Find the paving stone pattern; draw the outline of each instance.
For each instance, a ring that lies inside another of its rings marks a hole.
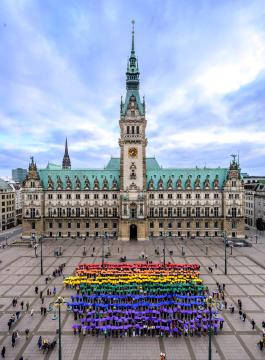
[[[46,355],[37,349],[37,340],[40,335],[51,340],[57,337],[58,319],[53,320],[53,313],[48,313],[45,317],[40,314],[41,299],[33,292],[36,285],[42,290],[45,298],[43,303],[47,306],[55,298],[46,296],[48,288],[56,287],[57,295],[61,295],[67,300],[75,292],[70,289],[65,289],[62,285],[63,277],[57,277],[45,284],[45,277],[50,274],[62,263],[66,263],[64,275],[72,275],[77,264],[84,262],[90,262],[101,263],[101,240],[88,239],[85,244],[88,256],[82,256],[84,240],[63,239],[56,240],[46,239],[43,244],[43,252],[44,276],[40,277],[40,257],[35,258],[34,249],[22,247],[10,247],[0,250],[0,347],[6,346],[6,359],[18,359],[22,354],[25,360],[33,360],[44,359],[50,360],[58,358],[58,341],[56,348]],[[177,263],[194,262],[201,264],[201,277],[211,290],[216,290],[216,282],[226,283],[225,293],[228,306],[233,303],[235,307],[235,313],[231,314],[229,310],[223,311],[225,322],[223,330],[213,337],[212,348],[213,359],[228,360],[254,360],[265,359],[265,349],[262,353],[257,345],[262,333],[261,323],[265,318],[265,260],[265,241],[248,249],[233,249],[233,255],[228,254],[228,275],[224,276],[224,248],[221,239],[215,239],[210,243],[207,256],[204,242],[198,239],[182,243],[180,239],[166,239],[166,260]],[[161,351],[165,352],[168,360],[204,360],[208,358],[208,337],[156,338],[145,337],[121,338],[116,339],[110,338],[82,336],[74,336],[72,332],[73,315],[63,308],[61,316],[62,324],[62,354],[64,360],[88,359],[93,360],[159,360]],[[110,241],[111,257],[105,261],[119,261],[119,257],[125,255],[130,262],[139,260],[139,255],[143,252],[149,256],[149,260],[158,261],[163,261],[162,257],[155,256],[154,248],[158,246],[162,254],[163,242],[157,238],[146,242],[126,242]],[[21,311],[20,318],[8,332],[7,323],[12,314],[19,310]],[[237,306],[237,301],[240,297],[247,317],[245,324],[239,317]],[[14,330],[18,330],[20,335],[13,349],[11,345],[11,335]],[[63,253],[61,257],[55,257],[54,252],[59,246],[63,246]],[[26,302],[30,303],[30,310],[34,308],[34,316],[25,311]],[[18,305],[13,309],[12,300],[14,296],[18,297]],[[250,323],[251,319],[256,320],[256,328],[252,331]],[[25,338],[25,330],[28,326],[30,330],[29,340]],[[181,256],[181,249],[184,245],[185,257]],[[92,247],[95,247],[95,256],[91,257]],[[20,307],[20,301],[24,301],[24,311]],[[208,265],[213,268],[212,274],[208,270]],[[169,256],[169,250],[173,250],[173,255]]]

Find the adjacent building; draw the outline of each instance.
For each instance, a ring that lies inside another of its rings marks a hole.
[[[15,224],[15,193],[12,188],[5,180],[1,179],[0,180],[0,231],[6,230],[13,227]]]
[[[213,236],[221,236],[225,231],[229,237],[244,238],[244,188],[239,165],[235,155],[227,168],[174,168],[163,168],[156,159],[146,155],[148,142],[146,136],[147,121],[145,99],[140,97],[139,87],[140,77],[138,62],[135,52],[133,30],[132,35],[132,45],[126,73],[126,99],[121,99],[119,124],[120,128],[119,146],[120,150],[120,157],[110,159],[107,165],[102,169],[74,169],[71,165],[67,140],[62,165],[49,164],[43,169],[38,169],[35,160],[31,158],[26,179],[23,184],[23,238],[30,238],[33,234],[54,237],[80,237],[110,234],[121,240],[145,240],[166,233],[170,236],[186,237]]]
[[[25,179],[27,175],[27,169],[19,168],[15,168],[17,169],[12,169],[12,180],[21,184],[22,184]]]

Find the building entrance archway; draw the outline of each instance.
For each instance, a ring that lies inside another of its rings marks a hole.
[[[137,240],[137,226],[135,224],[131,224],[133,225],[130,225],[130,240],[135,241]]]

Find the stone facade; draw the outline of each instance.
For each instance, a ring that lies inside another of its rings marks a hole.
[[[67,161],[61,166],[50,164],[44,169],[38,170],[33,158],[30,163],[28,174],[23,186],[23,237],[30,238],[32,234],[56,237],[82,237],[109,234],[121,240],[146,240],[154,236],[161,236],[165,232],[171,236],[187,237],[206,236],[221,236],[225,230],[228,236],[244,238],[244,189],[238,162],[233,158],[228,168],[190,168],[184,169],[174,168],[166,169],[161,167],[155,159],[146,157],[147,140],[145,133],[147,122],[145,111],[145,100],[139,97],[139,70],[134,48],[134,33],[133,31],[132,46],[126,74],[126,100],[121,99],[120,110],[120,136],[119,140],[120,158],[111,158],[105,169],[97,170],[89,169],[79,170],[71,168],[67,144],[66,145]]]

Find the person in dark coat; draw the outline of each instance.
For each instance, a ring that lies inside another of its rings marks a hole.
[[[3,358],[5,358],[6,349],[5,346],[3,346],[1,352],[2,359]]]

